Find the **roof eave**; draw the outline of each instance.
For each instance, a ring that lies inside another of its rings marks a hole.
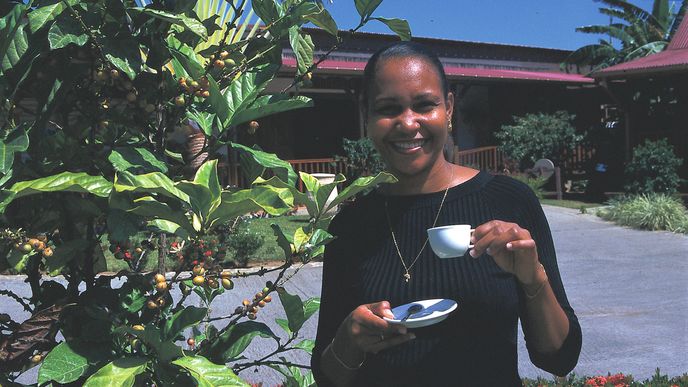
[[[614,78],[633,77],[641,77],[649,74],[652,75],[667,75],[684,72],[688,71],[688,63],[683,63],[674,65],[658,67],[653,67],[635,68],[607,71],[600,71],[590,74],[589,76],[596,79]]]

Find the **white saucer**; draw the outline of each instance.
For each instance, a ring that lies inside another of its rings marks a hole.
[[[395,319],[382,317],[391,324],[401,324],[409,328],[417,328],[432,325],[440,322],[447,318],[449,314],[457,308],[457,302],[449,299],[430,299],[426,300],[422,300],[398,306],[392,309]],[[424,308],[420,311],[411,315],[403,323],[401,320],[406,314],[409,308],[417,303]]]

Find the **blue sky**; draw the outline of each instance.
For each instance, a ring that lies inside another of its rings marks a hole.
[[[590,0],[384,0],[373,16],[394,17],[408,19],[414,36],[522,45],[541,47],[567,49],[575,49],[587,44],[596,43],[601,36],[575,32],[576,27],[594,24],[606,24],[610,21],[607,16],[601,15],[597,10],[604,4]],[[359,18],[352,0],[335,0],[331,5],[328,0],[323,0],[327,8],[333,15],[341,30],[356,27]],[[363,31],[388,33],[385,25],[373,20]],[[651,11],[653,0],[630,0],[630,2],[644,9]]]

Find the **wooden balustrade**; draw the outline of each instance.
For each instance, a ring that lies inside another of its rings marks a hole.
[[[461,151],[455,151],[453,162],[456,164],[488,171],[502,171],[505,166],[505,162],[506,158],[503,151],[496,146],[487,146]]]
[[[318,173],[330,173],[335,175],[339,173],[347,175],[347,169],[346,164],[342,161],[335,160],[334,158],[322,158],[320,159],[312,159],[286,160],[294,169],[296,173],[303,172],[311,174]],[[241,171],[240,164],[233,164],[221,163],[218,167],[218,172],[220,183],[224,186],[233,186],[245,188],[250,185]],[[301,192],[305,191],[303,184],[299,179],[298,187]]]
[[[488,146],[454,152],[453,163],[487,171],[501,173],[507,167],[508,159],[500,148],[496,146]],[[342,161],[338,161],[332,158],[288,160],[296,172],[315,173],[327,173],[336,174],[340,173],[348,176],[346,163]],[[246,181],[238,164],[229,164],[223,163],[218,166],[218,172],[221,184],[227,186],[248,187],[250,183]],[[594,154],[594,150],[579,146],[565,154],[562,170],[582,169],[585,164]],[[298,186],[299,190],[304,192],[303,184],[299,179]]]

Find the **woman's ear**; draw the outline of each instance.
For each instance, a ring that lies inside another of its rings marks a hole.
[[[446,97],[445,106],[447,113],[448,119],[452,120],[454,105],[454,96],[452,92],[448,92]]]

